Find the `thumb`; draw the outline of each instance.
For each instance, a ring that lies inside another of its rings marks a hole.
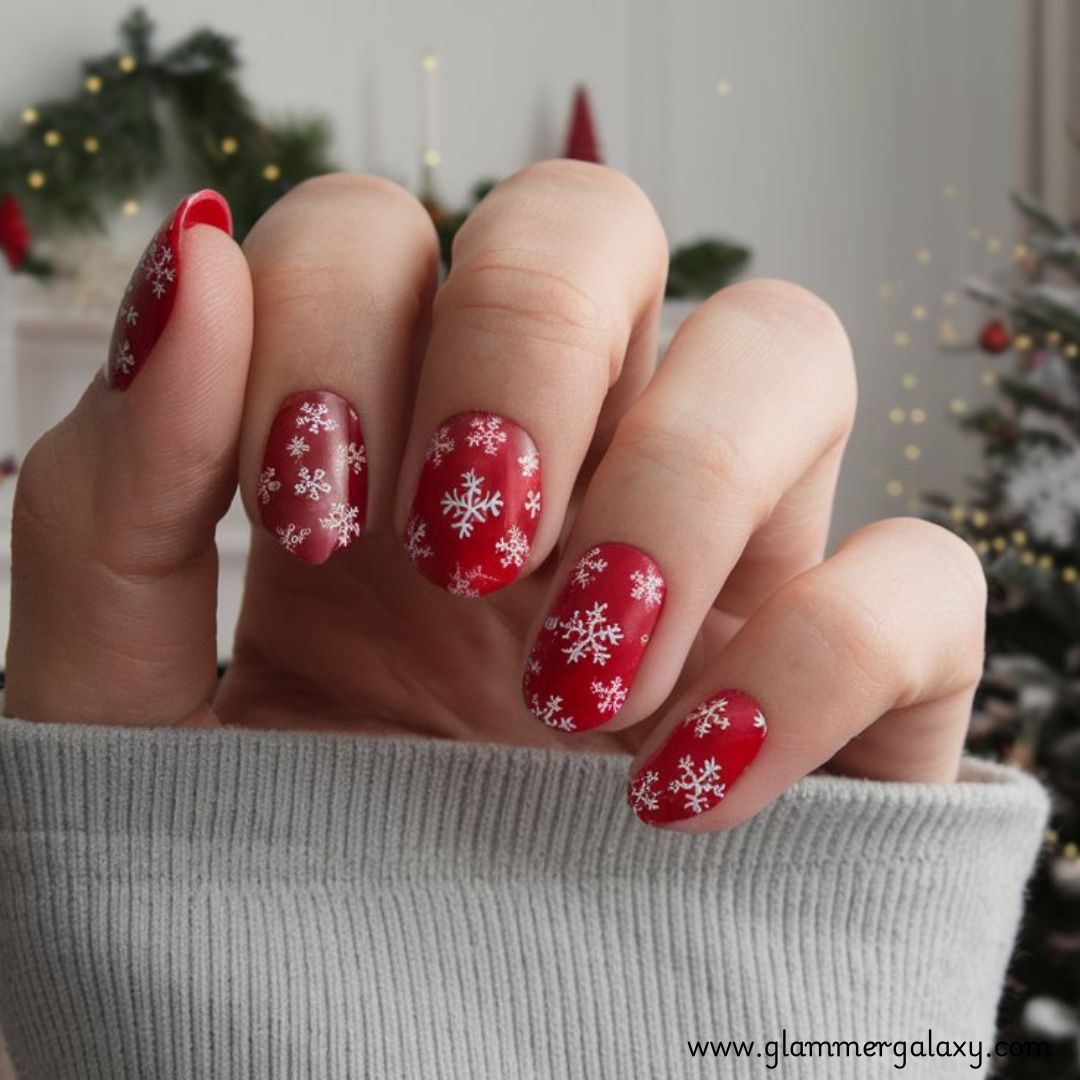
[[[221,196],[207,190],[186,198],[151,240],[122,299],[105,368],[84,393],[76,409],[32,446],[20,473],[14,505],[11,628],[7,658],[6,711],[29,719],[103,723],[204,724],[216,677],[216,523],[227,510],[236,486],[236,451],[252,335],[251,283],[244,257],[231,238],[229,209]]]

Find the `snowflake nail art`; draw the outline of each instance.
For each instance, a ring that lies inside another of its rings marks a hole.
[[[666,741],[629,783],[628,800],[635,813],[650,824],[665,824],[692,818],[715,807],[758,754],[766,735],[767,725],[762,710],[754,698],[738,690],[726,690],[697,705],[677,726]]]
[[[404,540],[406,550],[420,573],[456,596],[479,597],[511,583],[528,560],[541,511],[540,458],[528,434],[518,425],[504,417],[484,412],[471,412],[452,417],[438,426],[429,442]]]
[[[545,722],[533,706],[533,702],[557,699],[574,719],[574,727],[560,730],[585,731],[612,719],[623,708],[663,604],[666,588],[659,567],[639,549],[621,543],[605,543],[585,550],[572,565],[567,582],[545,620],[529,655],[523,679],[524,698],[532,713]]]
[[[365,523],[367,484],[367,459],[357,412],[347,400],[329,391],[317,390],[293,394],[282,403],[271,427],[256,492],[264,524],[287,552],[306,562],[320,564],[336,551],[349,546],[361,535]]]
[[[105,369],[105,379],[110,387],[120,390],[127,389],[148,359],[169,320],[183,277],[185,232],[193,225],[211,225],[231,234],[231,215],[225,199],[214,191],[199,191],[185,199],[151,239],[133,272],[120,303],[115,321]]]

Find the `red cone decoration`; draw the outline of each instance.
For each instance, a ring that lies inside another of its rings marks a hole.
[[[0,199],[0,246],[13,270],[18,270],[25,258],[30,246],[30,234],[22,214],[21,208],[15,197],[10,195]]]
[[[978,340],[980,348],[984,351],[991,354],[998,354],[1008,349],[1012,342],[1012,337],[1008,329],[1002,321],[995,319],[985,324],[980,332]]]
[[[595,134],[588,95],[584,86],[579,86],[576,91],[573,104],[571,124],[568,134],[564,157],[595,163],[603,163]]]

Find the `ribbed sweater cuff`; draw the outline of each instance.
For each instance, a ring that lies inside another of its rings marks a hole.
[[[955,785],[906,785],[810,777],[738,829],[688,837],[644,828],[625,807],[626,758],[423,740],[248,732],[71,727],[0,719],[0,972],[0,1017],[22,1080],[43,1077],[615,1076],[684,1074],[689,1038],[779,1038],[782,1027],[808,1038],[913,1038],[931,1025],[950,1038],[990,1037],[1003,974],[1048,809],[1042,788],[1019,772],[969,760]],[[875,1077],[877,1064],[856,1060],[829,1070],[829,1076]],[[726,1062],[724,1076],[762,1076],[761,1064]]]

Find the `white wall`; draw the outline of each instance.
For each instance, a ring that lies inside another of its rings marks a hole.
[[[675,242],[716,231],[746,239],[756,250],[755,271],[798,279],[831,300],[846,321],[857,349],[863,406],[838,511],[838,530],[905,507],[883,491],[886,479],[902,479],[907,489],[949,482],[964,460],[943,411],[946,397],[958,390],[975,400],[979,362],[939,356],[933,340],[943,292],[976,267],[998,262],[1012,244],[1006,197],[1014,173],[1019,69],[1016,9],[1011,0],[640,0],[460,0],[452,4],[423,0],[189,0],[184,5],[149,3],[165,43],[205,22],[240,38],[251,95],[270,110],[326,109],[337,124],[337,156],[346,167],[379,171],[415,186],[421,141],[419,54],[433,48],[441,57],[443,193],[453,203],[481,176],[506,174],[532,159],[559,152],[572,85],[580,78],[590,85],[606,158],[639,178],[654,199]],[[112,27],[129,6],[126,0],[39,0],[7,5],[0,30],[0,120],[14,121],[22,104],[73,86],[75,59],[110,47]],[[884,417],[896,403],[927,408],[930,417],[920,429],[893,428]],[[967,238],[971,225],[1005,242],[1005,252],[990,254]],[[918,463],[905,462],[900,451],[914,437],[924,452]],[[901,327],[914,337],[907,351],[893,347],[892,334]],[[898,379],[907,370],[920,375],[916,391],[902,391]],[[909,309],[918,302],[931,311],[926,324],[912,322]],[[895,295],[885,302],[876,293],[880,282],[891,282]],[[924,246],[933,252],[928,266],[915,257]],[[957,198],[942,197],[945,185],[956,185]],[[716,93],[718,80],[730,83],[730,94]]]

